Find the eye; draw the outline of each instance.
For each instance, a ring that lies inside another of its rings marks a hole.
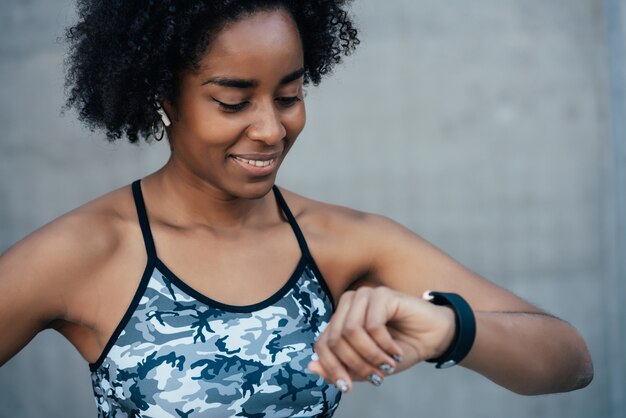
[[[288,107],[298,102],[303,101],[297,96],[290,96],[288,97],[279,97],[275,99],[278,103],[285,107]]]
[[[229,112],[237,112],[243,110],[248,104],[248,102],[246,101],[234,104],[230,104],[222,102],[212,97],[212,100],[216,102],[222,110]]]

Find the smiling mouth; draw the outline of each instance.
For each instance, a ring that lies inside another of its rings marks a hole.
[[[258,167],[266,167],[271,165],[276,161],[276,157],[268,160],[259,160],[247,159],[242,157],[236,156],[231,156],[236,160],[242,162],[251,166]]]

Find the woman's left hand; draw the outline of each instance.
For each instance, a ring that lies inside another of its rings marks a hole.
[[[380,385],[386,375],[405,369],[420,361],[440,356],[451,344],[455,331],[454,313],[450,308],[435,305],[423,299],[384,287],[369,288],[364,286],[355,291],[347,291],[341,296],[334,315],[314,346],[318,359],[311,361],[308,366],[309,370],[323,377],[343,391],[350,390],[353,380],[367,380],[376,385]]]

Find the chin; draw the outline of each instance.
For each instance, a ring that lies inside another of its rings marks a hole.
[[[262,198],[271,192],[273,186],[275,181],[275,176],[271,176],[271,178],[261,180],[253,182],[246,183],[243,187],[238,187],[234,194],[240,198],[249,199],[253,200]]]

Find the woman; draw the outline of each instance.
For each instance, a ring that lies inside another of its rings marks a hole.
[[[65,336],[90,364],[99,416],[252,416],[331,416],[343,392],[350,390],[357,379],[380,385],[385,377],[425,360],[435,360],[439,367],[459,362],[507,388],[525,394],[567,391],[587,385],[593,371],[585,344],[573,328],[471,272],[411,232],[388,219],[313,201],[274,186],[277,170],[306,123],[302,87],[305,82],[315,83],[359,43],[342,1],[171,2],[147,1],[79,2],[80,22],[67,32],[73,48],[69,63],[70,102],[90,126],[104,128],[110,138],[167,137],[172,151],[169,161],[157,172],[68,213],[16,244],[0,258],[0,364],[6,361],[44,328],[54,328]],[[443,292],[430,299],[428,289]]]

